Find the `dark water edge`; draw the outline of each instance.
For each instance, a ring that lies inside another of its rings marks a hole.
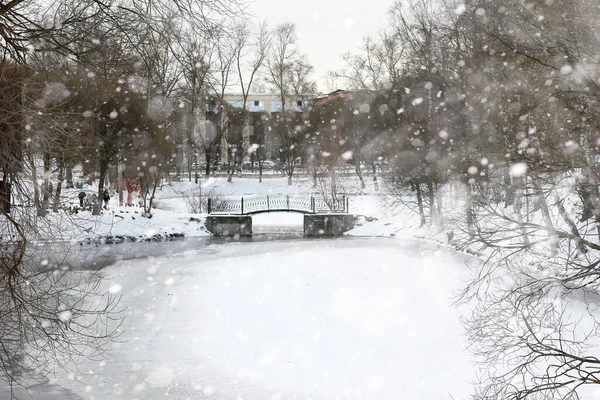
[[[35,400],[81,400],[82,397],[68,389],[51,382],[47,377],[37,377],[37,382],[33,382],[25,387],[13,387],[12,392],[10,387],[4,384],[0,384],[0,399]]]
[[[140,259],[151,257],[166,256],[177,253],[217,245],[241,242],[264,242],[277,241],[304,240],[303,231],[284,229],[270,232],[257,232],[251,237],[229,237],[225,238],[208,236],[202,237],[190,237],[176,236],[148,241],[135,240],[92,242],[35,243],[28,246],[27,251],[27,264],[35,269],[56,270],[98,271],[120,261]]]

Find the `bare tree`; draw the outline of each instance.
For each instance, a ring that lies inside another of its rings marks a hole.
[[[205,174],[208,179],[212,165],[215,164],[220,156],[223,161],[227,159],[228,147],[229,127],[228,109],[229,105],[225,99],[226,93],[232,84],[231,80],[235,63],[238,56],[238,45],[237,38],[231,36],[229,32],[223,32],[216,38],[214,47],[216,54],[214,64],[214,72],[208,82],[208,84],[214,94],[209,105],[209,111],[211,118],[209,121],[210,125],[207,128],[207,139],[203,144],[206,157]],[[220,155],[215,151],[220,147]]]
[[[273,40],[272,49],[268,59],[269,79],[278,94],[281,110],[275,119],[276,130],[282,142],[281,154],[285,172],[288,176],[288,184],[292,184],[297,148],[301,141],[301,133],[304,129],[305,124],[302,115],[308,111],[305,98],[310,97],[307,92],[314,91],[316,86],[310,79],[312,68],[304,55],[298,53],[296,46],[296,36],[295,25],[287,22],[276,27],[273,33]],[[265,139],[267,150],[267,158],[271,158],[270,149],[270,137]]]
[[[278,133],[282,136],[287,136],[288,125],[286,122],[286,107],[288,100],[288,93],[290,85],[289,79],[294,62],[297,54],[296,43],[296,28],[294,24],[290,23],[283,23],[274,28],[271,50],[268,58],[269,80],[275,89],[278,96],[281,109],[278,115],[278,120],[277,125],[283,128]],[[266,156],[268,160],[272,157],[271,150],[271,131],[265,140],[267,151]],[[292,160],[284,159],[285,166],[291,166],[293,173],[293,155],[292,149],[288,149]]]
[[[346,67],[334,75],[344,80],[350,89],[367,90],[377,90],[390,89],[389,85],[399,81],[401,74],[399,70],[402,64],[405,50],[402,45],[402,41],[399,36],[394,33],[390,33],[383,31],[376,38],[370,37],[366,37],[363,41],[361,48],[354,52],[346,52],[341,57]]]
[[[102,358],[106,345],[118,336],[119,315],[118,296],[104,293],[99,286],[99,280],[91,274],[73,272],[60,267],[69,251],[60,245],[45,247],[45,252],[33,251],[29,248],[31,242],[63,237],[60,226],[38,216],[35,207],[31,207],[32,183],[37,177],[29,174],[21,160],[28,149],[21,144],[35,127],[36,122],[28,119],[33,108],[27,97],[35,91],[34,80],[26,69],[3,64],[0,76],[11,77],[11,86],[2,80],[4,98],[18,101],[1,107],[3,118],[2,131],[5,138],[14,140],[1,141],[0,159],[11,163],[2,165],[3,182],[11,182],[9,193],[2,191],[0,215],[0,380],[9,384],[12,389],[59,368],[71,369],[84,358]],[[42,138],[38,143],[43,147],[47,164],[48,158],[59,157],[59,142],[70,132],[59,130],[48,124],[48,128],[59,135]],[[44,109],[51,116],[57,100],[51,93],[41,99],[49,107]],[[62,128],[61,118],[53,119],[46,117],[45,122],[51,122]],[[15,133],[10,129],[21,126]],[[61,224],[75,222],[62,220]],[[108,323],[117,319],[117,324]],[[17,96],[11,99],[8,94]],[[10,136],[18,132],[19,136]]]
[[[152,107],[157,106],[170,117],[169,97],[185,65],[176,63],[172,57],[180,48],[171,40],[186,27],[199,41],[209,37],[217,27],[223,29],[240,8],[236,1],[153,0],[134,2],[96,0],[49,2],[15,0],[0,2],[0,84],[2,95],[0,107],[0,264],[0,379],[13,386],[23,384],[32,375],[54,371],[57,367],[72,368],[85,358],[102,358],[107,344],[118,335],[119,329],[118,296],[104,293],[94,273],[76,273],[65,268],[66,249],[57,245],[31,251],[31,242],[63,238],[64,226],[78,226],[59,210],[62,183],[74,164],[85,159],[99,171],[99,192],[103,189],[110,170],[119,160],[119,151],[127,152],[141,168],[148,190],[153,191],[173,152],[173,144],[166,139],[171,121]],[[58,182],[54,196],[54,219],[43,218],[51,200],[50,185]],[[137,141],[147,145],[134,149]],[[43,165],[43,171],[38,171],[39,160]]]
[[[191,154],[194,150],[205,147],[205,143],[209,144],[214,142],[214,131],[207,132],[206,127],[207,96],[209,78],[215,55],[213,42],[203,42],[183,31],[178,43],[179,52],[178,61],[181,65],[184,79],[180,83],[178,90],[179,96],[185,109],[184,125],[187,132],[187,143],[189,155],[187,167],[191,167]],[[211,136],[206,135],[211,132]],[[196,183],[198,178],[196,173]]]
[[[242,107],[247,110],[248,104],[248,97],[255,78],[266,61],[272,40],[272,34],[269,30],[266,22],[259,23],[252,35],[250,26],[245,21],[240,23],[235,29],[235,40],[236,64],[239,83],[242,94]],[[247,159],[247,152],[250,147],[250,118],[244,117],[242,130],[242,149],[246,149],[243,157]],[[245,62],[249,54],[252,58]]]
[[[268,59],[269,77],[270,81],[277,91],[281,105],[281,112],[285,114],[287,97],[290,87],[290,81],[291,73],[297,54],[296,41],[297,43],[296,29],[295,25],[291,23],[284,23],[275,27],[273,34],[273,38],[271,50]]]

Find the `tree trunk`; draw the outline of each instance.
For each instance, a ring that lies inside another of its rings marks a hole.
[[[235,152],[232,152],[231,157],[233,160],[233,165],[231,162],[231,158],[228,163],[227,176],[228,174],[227,182],[231,183],[234,174],[237,166],[236,157],[236,156]],[[234,150],[236,149],[231,149]]]
[[[267,160],[272,160],[272,154],[271,150],[272,146],[272,135],[273,123],[272,123],[274,119],[270,119],[271,122],[268,124],[270,125],[265,128],[263,141],[264,143],[264,158]]]
[[[40,191],[39,184],[37,178],[37,169],[35,163],[35,156],[31,154],[28,154],[29,165],[31,170],[31,178],[33,186],[34,192],[34,207],[38,215],[39,215],[41,207],[40,204]]]
[[[62,190],[62,184],[64,180],[64,164],[62,160],[59,163],[58,178],[58,182],[54,199],[53,208],[53,212],[58,212],[58,210],[60,202],[60,198]]]
[[[357,159],[355,161],[355,171],[360,181],[361,186],[362,190],[366,188],[366,184],[365,184],[362,172],[360,161],[361,160]]]
[[[290,154],[288,161],[287,176],[288,174],[288,185],[292,185],[292,182],[294,170],[294,163],[293,154]]]
[[[210,176],[211,169],[212,155],[212,146],[208,146],[205,150],[205,177],[207,180]]]
[[[375,163],[373,163],[372,166],[373,177],[374,189],[375,191],[379,191],[379,186],[377,174],[376,169],[377,167]]]
[[[205,157],[209,157],[211,144],[208,143],[206,117],[206,106],[203,93],[199,93],[197,96],[197,101],[198,103],[195,107],[193,112],[194,116],[194,122],[192,136],[192,141],[196,149],[205,148]],[[198,157],[196,157],[196,167],[194,168],[195,174],[195,183],[198,183],[198,173],[197,169],[198,165]]]
[[[514,205],[513,204],[515,200],[515,190],[513,187],[509,173],[508,169],[504,175],[504,184],[506,193],[505,204],[505,208],[510,207],[508,206]]]
[[[337,184],[337,178],[335,170],[331,169],[329,174],[330,184],[327,188],[327,183],[325,179],[321,179],[322,188],[321,191],[324,197],[324,199],[329,208],[333,210],[337,208],[338,199]]]
[[[413,186],[416,190],[418,207],[419,211],[420,221],[420,225],[421,227],[425,225],[426,223],[426,219],[424,209],[422,192],[421,190],[420,183],[412,183]]]
[[[155,193],[160,181],[160,169],[157,168],[153,175],[149,175],[148,186],[147,190],[149,197],[147,204],[145,202],[144,210],[147,217],[152,217],[152,207],[153,201],[155,197]],[[151,188],[149,187],[151,182]]]
[[[147,207],[147,185],[146,178],[144,177],[140,179],[140,193],[142,202],[142,206],[145,214]]]
[[[243,162],[247,162],[250,161],[249,151],[250,147],[250,117],[247,112],[244,111],[243,117],[242,134],[242,153],[240,156]]]
[[[465,203],[466,213],[467,227],[469,238],[471,239],[475,237],[475,218],[473,206],[472,201],[472,192],[471,188],[467,184],[466,193],[466,205]]]
[[[576,225],[573,220],[569,215],[563,204],[563,200],[560,199],[556,193],[555,195],[555,200],[560,214],[570,228],[572,234],[576,239],[577,250],[579,254],[585,254],[587,251],[582,241]]]
[[[192,178],[192,173],[193,157],[194,147],[192,141],[188,141],[188,158],[187,162],[188,168],[188,181],[191,182]]]
[[[558,243],[558,239],[546,201],[541,183],[538,177],[532,175],[531,179],[536,191],[536,195],[538,196],[539,200],[539,204],[542,215],[543,220],[546,226],[547,234],[550,247],[551,255],[556,255]]]
[[[600,211],[598,207],[600,206],[600,194],[598,188],[596,177],[593,171],[589,170],[584,172],[582,177],[577,184],[577,191],[580,198],[581,199],[582,209],[580,221],[583,222],[593,217],[598,230],[598,236],[600,240]]]
[[[103,204],[103,198],[104,184],[108,169],[108,161],[101,159],[100,161],[99,176],[98,197],[98,201],[93,210],[93,215],[99,215],[101,211]]]
[[[528,247],[530,243],[526,227],[523,224],[522,207],[523,209],[523,197],[527,198],[528,194],[524,194],[523,191],[524,190],[523,179],[517,178],[515,184],[515,188],[514,209],[517,221],[520,225],[521,237],[522,235],[524,245]]]
[[[434,224],[439,227],[440,227],[437,215],[437,213],[435,201],[435,195],[434,186],[432,182],[428,180],[426,184],[428,189],[429,206],[430,210],[430,224]]]
[[[222,132],[220,144],[220,161],[223,165],[227,162],[228,144],[228,130],[229,132],[228,125],[227,125],[224,131]]]
[[[73,170],[72,172],[73,166],[69,164],[66,168],[66,182],[67,180],[66,187],[68,189],[70,189],[74,188],[73,177]]]
[[[445,223],[444,219],[443,204],[444,206],[443,198],[439,190],[438,189],[438,185],[434,183],[435,195],[436,203],[437,207],[437,211],[438,225],[440,229],[444,229],[444,223]]]
[[[45,216],[48,210],[51,193],[50,182],[50,178],[51,158],[49,153],[44,153],[43,158],[43,163],[44,175],[42,191],[42,204],[41,204],[39,216]]]

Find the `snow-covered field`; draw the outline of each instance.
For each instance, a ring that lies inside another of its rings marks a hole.
[[[59,374],[56,382],[85,399],[337,399],[464,399],[470,393],[474,371],[464,344],[458,311],[450,306],[452,290],[460,287],[468,272],[459,257],[420,243],[380,239],[339,239],[257,243],[236,243],[208,247],[153,260],[124,262],[102,271],[106,289],[118,287],[122,294],[122,305],[128,308],[120,343],[114,344],[107,362],[83,364],[72,380]]]

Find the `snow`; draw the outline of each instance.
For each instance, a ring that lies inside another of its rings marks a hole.
[[[218,177],[200,181],[200,185],[192,181],[173,182],[162,185],[157,191],[151,218],[143,217],[143,209],[137,205],[129,206],[118,206],[118,195],[114,194],[109,202],[109,210],[103,210],[101,215],[93,216],[90,210],[73,214],[63,211],[49,214],[46,234],[37,240],[66,241],[95,241],[108,239],[109,241],[136,240],[159,240],[175,236],[198,237],[210,235],[204,227],[204,219],[206,215],[206,201],[208,197],[240,199],[244,196],[293,195],[319,196],[319,190],[315,188],[308,177],[300,175],[296,178],[294,185],[288,185],[286,177],[271,175],[259,183],[257,177],[234,178],[233,182],[228,182],[226,177]],[[340,179],[340,189],[349,194],[350,211],[359,214],[371,215],[379,213],[380,204],[375,192],[371,189],[361,190],[356,178]],[[259,232],[264,232],[263,226],[268,227],[266,231],[302,230],[302,214],[274,213],[264,216],[253,216],[253,223]],[[77,193],[83,189],[65,189],[63,193],[64,204],[78,205]],[[199,198],[201,195],[203,200],[202,213],[193,213],[190,207],[190,198]],[[86,185],[83,190],[92,193],[97,191],[97,185]]]
[[[119,342],[115,343],[106,362],[82,364],[74,381],[59,376],[58,383],[85,399],[129,399],[196,398],[202,396],[217,399],[243,398],[380,399],[415,398],[421,399],[464,398],[470,393],[474,370],[466,351],[459,318],[460,312],[450,306],[453,289],[459,288],[468,271],[459,257],[415,241],[403,242],[381,239],[339,239],[254,243],[235,243],[218,246],[215,254],[202,249],[154,259],[152,263],[137,260],[120,263],[102,271],[107,290],[118,284],[127,316]]]
[[[237,399],[354,399],[441,398],[466,399],[471,393],[476,369],[465,344],[464,330],[459,319],[465,310],[451,307],[452,296],[463,287],[471,271],[464,263],[466,256],[455,252],[446,233],[429,224],[422,227],[410,193],[375,192],[368,177],[366,190],[360,189],[357,178],[343,178],[339,184],[350,196],[350,212],[359,216],[358,225],[343,238],[316,240],[309,239],[243,242],[198,241],[195,251],[186,245],[162,255],[140,260],[121,261],[99,272],[105,292],[120,295],[126,315],[121,338],[111,346],[107,361],[87,361],[71,377],[58,370],[53,380],[33,388],[33,398],[134,399],[192,398]],[[126,236],[147,239],[183,234],[188,237],[208,236],[203,224],[204,214],[189,213],[188,196],[238,197],[273,194],[319,195],[308,177],[299,177],[291,187],[283,177],[269,177],[259,184],[256,178],[236,178],[230,183],[224,178],[212,178],[198,185],[193,182],[173,182],[159,188],[152,219],[144,218],[140,207],[116,207],[116,197],[112,197],[110,209],[97,217],[86,211],[75,215],[51,214],[49,218],[61,228],[57,240],[83,240],[87,237]],[[259,234],[302,232],[303,214],[280,212],[252,216],[254,233]],[[454,214],[464,213],[459,188],[449,185],[441,189],[449,227]],[[572,302],[573,315],[585,311],[583,302]],[[56,317],[69,321],[68,313]],[[520,174],[521,165],[510,172]],[[541,216],[532,214],[533,222]]]

